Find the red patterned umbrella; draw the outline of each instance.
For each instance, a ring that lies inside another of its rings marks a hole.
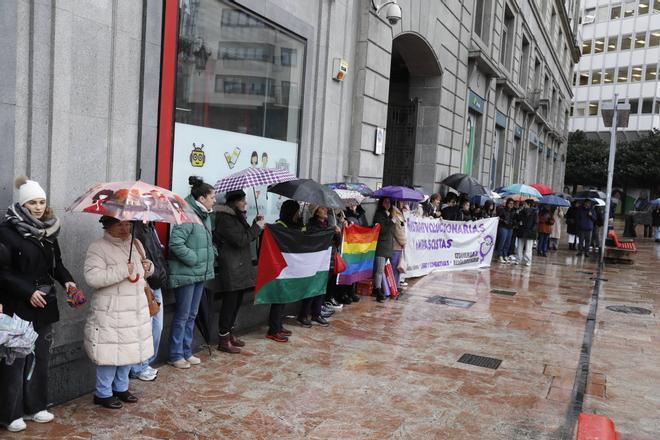
[[[540,195],[549,195],[554,193],[554,191],[549,186],[537,183],[538,184],[535,184],[529,185],[534,188],[542,194]]]

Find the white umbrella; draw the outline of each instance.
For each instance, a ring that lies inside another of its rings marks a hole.
[[[602,206],[606,206],[606,202],[603,200],[599,198],[592,198],[591,200],[594,202],[595,206],[602,207]]]
[[[361,194],[360,192],[352,190],[338,189],[333,189],[337,194],[344,202],[348,203],[361,204],[366,197]]]

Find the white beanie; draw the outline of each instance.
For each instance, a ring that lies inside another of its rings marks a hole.
[[[18,203],[22,206],[29,201],[37,199],[47,199],[46,193],[39,183],[35,181],[29,180],[25,177],[20,177],[16,179],[16,186],[19,190]]]

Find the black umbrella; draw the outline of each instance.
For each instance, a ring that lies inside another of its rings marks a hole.
[[[212,355],[211,344],[210,342],[211,338],[211,330],[213,323],[214,309],[215,294],[205,287],[204,289],[195,322],[197,327],[205,341],[210,355]]]
[[[606,199],[606,196],[604,192],[596,190],[585,190],[587,191],[582,191],[575,194],[574,198],[579,199],[590,199],[595,198],[602,199]]]
[[[268,192],[275,193],[300,202],[306,202],[333,209],[344,209],[346,205],[337,194],[336,192],[322,185],[311,179],[298,179],[300,180],[289,181],[276,184],[268,187]]]
[[[457,173],[446,177],[441,183],[454,189],[460,193],[464,193],[470,196],[481,195],[486,195],[490,196],[490,191],[474,178],[465,174]]]

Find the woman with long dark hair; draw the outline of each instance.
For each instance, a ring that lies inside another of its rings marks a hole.
[[[379,200],[373,221],[374,225],[379,224],[381,229],[378,238],[374,263],[374,282],[373,286],[374,290],[374,295],[379,303],[385,299],[382,289],[382,283],[384,279],[384,271],[387,260],[392,258],[394,243],[394,233],[395,221],[392,215],[392,200],[386,197]]]
[[[55,417],[47,411],[48,397],[48,376],[50,352],[52,340],[52,325],[59,320],[55,281],[69,290],[77,288],[73,278],[63,263],[57,238],[60,231],[60,222],[48,205],[46,193],[37,182],[23,177],[17,179],[18,199],[8,210],[4,221],[0,226],[0,241],[6,248],[12,261],[2,274],[5,284],[3,296],[0,300],[4,306],[4,314],[14,314],[32,323],[39,336],[36,341],[34,356],[34,372],[28,381],[32,357],[16,359],[10,366],[0,361],[0,382],[3,388],[0,394],[0,423],[6,426],[9,431],[16,432],[26,429],[25,419],[47,424]]]
[[[176,302],[169,341],[169,364],[177,368],[186,369],[193,365],[201,364],[201,360],[192,354],[193,331],[205,282],[214,279],[214,261],[216,253],[213,243],[211,215],[215,200],[215,189],[198,177],[192,176],[188,179],[192,191],[186,200],[200,220],[201,224],[187,223],[173,226],[169,243],[168,286],[174,290]]]
[[[256,269],[252,261],[252,244],[259,236],[264,227],[263,217],[257,216],[250,226],[246,219],[247,205],[245,192],[238,190],[225,193],[225,204],[218,207],[216,213],[216,227],[214,233],[214,241],[218,249],[218,263],[220,272],[219,289],[222,294],[222,304],[219,317],[219,341],[218,350],[229,353],[240,353],[241,347],[246,346],[244,342],[233,335],[232,331],[245,293],[252,291],[256,283]]]

